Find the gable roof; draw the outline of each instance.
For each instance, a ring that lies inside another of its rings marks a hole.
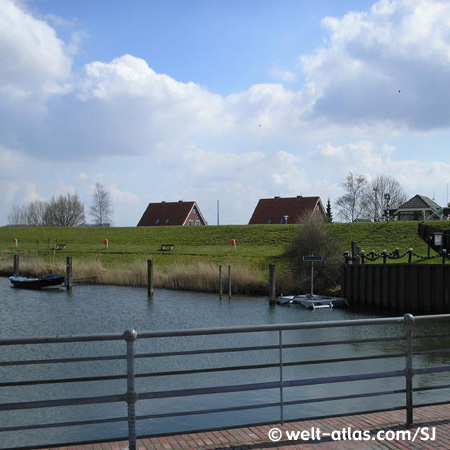
[[[182,226],[186,224],[191,213],[195,207],[200,220],[203,222],[202,225],[206,225],[206,221],[204,219],[195,201],[179,201],[177,202],[172,202],[150,203],[139,222],[136,226],[168,226],[175,225]]]
[[[432,200],[425,196],[419,195],[415,195],[415,196],[399,207],[396,211],[416,211],[429,210],[436,211],[440,209],[439,205]]]
[[[269,199],[260,199],[248,224],[276,224],[285,223],[285,216],[287,216],[287,223],[297,223],[305,217],[309,217],[314,213],[318,213],[321,217],[325,218],[325,212],[320,197],[305,197],[299,196],[286,198],[276,197]]]

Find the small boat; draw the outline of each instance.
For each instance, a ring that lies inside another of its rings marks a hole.
[[[305,295],[280,296],[277,300],[277,304],[281,305],[300,304],[306,308],[311,310],[329,308],[337,307],[342,306],[348,306],[348,302],[345,298],[317,295],[307,294]]]
[[[14,275],[9,277],[11,283],[13,288],[30,289],[36,290],[45,289],[57,289],[63,286],[65,282],[65,277],[55,274],[53,274],[42,278],[26,277]]]

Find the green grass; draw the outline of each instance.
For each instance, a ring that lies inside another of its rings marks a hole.
[[[180,227],[87,228],[37,227],[0,227],[0,248],[4,259],[15,252],[26,253],[33,255],[46,255],[48,241],[67,244],[66,248],[57,252],[57,258],[62,262],[67,255],[83,261],[93,259],[100,261],[105,268],[131,268],[136,261],[151,259],[164,271],[175,264],[186,264],[202,262],[221,264],[232,264],[237,262],[265,270],[270,262],[282,262],[282,256],[293,238],[302,227],[298,225],[236,225],[232,226]],[[399,248],[401,254],[412,247],[417,254],[426,255],[428,246],[418,237],[418,222],[393,222],[391,223],[373,223],[327,224],[330,233],[338,239],[343,251],[351,249],[351,241],[358,241],[361,248],[367,253],[373,250],[378,253],[385,249],[389,252]],[[161,244],[174,244],[174,249],[169,252],[159,251]],[[433,222],[433,226],[450,227],[449,222]],[[230,244],[231,238],[237,241],[237,251]],[[109,239],[109,249],[105,249],[104,239]],[[13,243],[14,238],[18,238],[18,247]]]

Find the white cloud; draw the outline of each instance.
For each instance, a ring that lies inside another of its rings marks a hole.
[[[290,71],[281,69],[277,66],[275,66],[270,70],[269,74],[273,79],[279,80],[286,83],[290,83],[296,80],[298,76],[294,73]]]
[[[313,117],[321,117],[344,125],[358,123],[370,126],[378,122],[399,128],[430,129],[450,126],[450,92],[447,87],[450,74],[450,3],[438,0],[380,0],[367,12],[346,14],[342,19],[330,18],[323,19],[323,25],[330,33],[329,45],[322,47],[314,55],[306,55],[301,58],[303,69],[319,94]]]
[[[0,58],[1,62],[0,75],[0,93],[19,100],[31,95],[48,94],[48,86],[54,83],[66,81],[71,75],[71,61],[66,52],[64,43],[57,36],[55,30],[45,22],[35,18],[22,9],[14,0],[0,0],[0,8],[2,12],[0,16]]]
[[[431,148],[426,155],[404,156],[408,149],[401,137],[410,132],[450,127],[450,3],[438,0],[380,0],[368,11],[322,20],[329,41],[314,53],[301,58],[307,81],[298,91],[288,87],[296,75],[274,65],[270,74],[280,83],[255,83],[244,91],[227,95],[214,94],[196,82],[182,82],[151,67],[152,63],[127,53],[108,61],[91,61],[74,74],[71,59],[87,36],[83,31],[74,31],[65,43],[51,25],[73,29],[74,24],[50,15],[38,18],[13,0],[0,0],[0,117],[0,171],[4,205],[13,202],[21,204],[33,198],[77,192],[89,203],[91,184],[100,181],[108,188],[117,206],[114,221],[119,225],[135,224],[148,201],[194,199],[208,206],[211,220],[216,199],[223,199],[222,208],[228,207],[228,222],[245,223],[259,198],[272,196],[321,195],[323,200],[339,194],[339,185],[349,171],[370,175],[393,174],[408,190],[425,189],[436,183],[449,182],[449,164],[441,162],[438,151]],[[17,171],[29,184],[17,181]]]

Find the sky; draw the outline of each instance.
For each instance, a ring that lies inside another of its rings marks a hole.
[[[379,175],[391,175],[399,181],[408,196],[426,195],[442,206],[449,202],[450,162],[450,3],[446,0],[314,0],[75,0],[0,0],[0,225],[6,225],[12,208],[70,193],[79,195],[88,212],[95,184],[100,182],[111,195],[114,226],[135,226],[149,203],[164,201],[196,201],[209,224],[216,225],[218,201],[221,224],[247,224],[260,197],[320,196],[324,205],[330,199],[334,218],[340,220],[333,204],[344,192],[343,183],[350,172],[372,179]]]

